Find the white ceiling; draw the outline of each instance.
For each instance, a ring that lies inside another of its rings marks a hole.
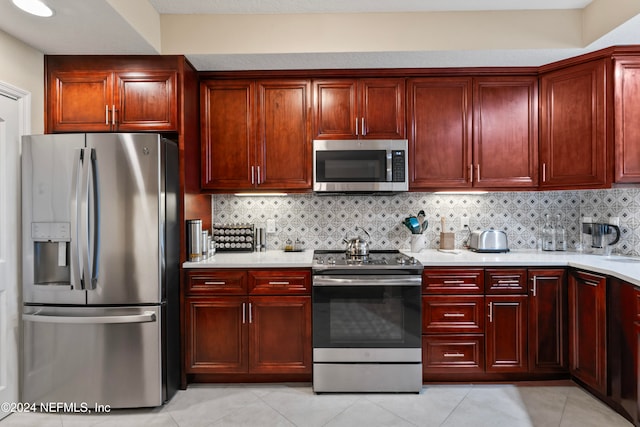
[[[20,11],[8,0],[0,0],[0,29],[47,54],[143,54],[176,53],[162,51],[147,40],[127,17],[117,11],[117,6],[131,2],[146,2],[156,16],[151,18],[158,20],[157,14],[175,15],[212,14],[260,14],[368,13],[471,11],[582,9],[591,4],[592,0],[277,0],[43,0],[56,11],[52,20],[29,16]],[[251,53],[189,52],[188,45],[183,52],[198,70],[255,70],[278,69],[363,68],[401,68],[479,66],[536,66],[612,45],[640,44],[640,14],[629,19],[587,46],[547,49],[435,49],[427,51],[335,52]]]

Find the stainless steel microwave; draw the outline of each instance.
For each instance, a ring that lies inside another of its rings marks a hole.
[[[320,192],[396,192],[408,191],[408,162],[407,158],[408,144],[407,140],[313,140],[313,191]]]

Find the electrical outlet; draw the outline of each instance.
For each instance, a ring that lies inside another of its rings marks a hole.
[[[620,218],[618,217],[610,217],[609,220],[609,224],[613,225],[620,226]]]
[[[267,219],[266,224],[266,233],[276,233],[276,227],[275,220],[273,219]]]
[[[470,223],[469,222],[469,217],[461,217],[460,220],[460,228],[463,229],[466,227],[469,227]]]

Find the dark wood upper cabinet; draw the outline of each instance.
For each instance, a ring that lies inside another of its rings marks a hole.
[[[408,85],[409,149],[410,189],[415,190],[426,190],[456,188],[535,188],[538,182],[537,168],[538,154],[538,97],[537,80],[535,76],[485,77],[481,78],[461,77],[444,78],[439,77],[410,79]]]
[[[405,139],[405,78],[367,78],[359,79],[337,78],[317,80],[313,81],[314,103],[314,138],[319,139]]]
[[[607,70],[610,60],[600,59],[545,73],[540,78],[541,92],[540,107],[540,168],[541,178],[540,187],[544,189],[557,188],[602,188],[610,185],[610,151],[607,146]]]
[[[68,132],[152,131],[157,132],[177,132],[179,127],[178,72],[178,62],[168,67],[166,58],[160,58],[156,61],[152,58],[137,59],[133,56],[127,64],[120,59],[101,57],[93,61],[88,57],[55,57],[47,57],[46,79],[47,77],[46,102],[47,108],[46,129],[47,133]]]
[[[293,190],[298,189],[310,189],[312,184],[311,106],[311,84],[309,80],[278,80],[276,81],[258,81],[257,86],[258,105],[257,160],[256,164],[260,169],[256,171],[258,188],[281,189]]]
[[[614,79],[614,113],[615,135],[615,182],[624,183],[640,183],[640,128],[637,121],[640,116],[640,56],[630,56],[628,57],[614,57]]]
[[[309,80],[206,80],[201,82],[201,100],[202,188],[217,191],[257,189],[276,190],[302,190],[311,188],[311,96]]]
[[[113,94],[113,73],[109,72],[89,71],[51,71],[49,75],[49,85],[47,89],[47,132],[72,132],[81,130],[103,132],[111,130],[111,110],[114,103]]]
[[[201,83],[200,91],[201,115],[201,150],[202,188],[207,189],[249,189],[255,187],[255,130],[254,126],[255,118],[255,85],[254,81],[238,80],[207,81]]]
[[[473,142],[473,156],[475,168],[474,186],[484,188],[535,188],[538,184],[538,85],[536,77],[488,77],[474,79],[473,116],[474,137]]]
[[[163,72],[149,71],[144,73],[115,73],[115,82],[116,88],[115,97],[116,113],[114,122],[118,131],[142,131],[146,130],[159,132],[177,130],[178,116],[177,99],[177,72]]]
[[[439,78],[426,78],[408,79],[409,165],[409,180],[410,189],[415,190],[439,188],[463,188],[471,186],[470,175],[471,171],[472,115],[472,78]]]

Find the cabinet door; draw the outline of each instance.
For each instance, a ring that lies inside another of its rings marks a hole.
[[[567,294],[566,275],[564,269],[530,269],[528,274],[530,287],[529,300],[529,368],[531,372],[559,373],[566,372],[568,356],[567,327]]]
[[[113,74],[107,71],[101,72],[71,71],[73,72],[53,72],[49,74],[47,108],[48,132],[70,132],[89,131],[103,132],[111,130],[111,110],[114,105],[113,92]]]
[[[405,80],[401,78],[373,78],[359,80],[359,92],[360,98],[359,118],[360,122],[358,132],[361,138],[372,139],[405,139]]]
[[[313,82],[314,106],[314,131],[315,139],[352,139],[357,138],[356,125],[359,130],[359,119],[357,115],[357,79],[329,79],[327,80],[317,80]]]
[[[638,336],[636,323],[639,321],[640,291],[635,285],[611,277],[607,285],[608,291],[607,300],[608,312],[608,350],[607,363],[611,389],[609,396],[624,409],[632,420],[638,421]]]
[[[254,100],[255,84],[251,81],[239,80],[235,81],[201,81],[201,139],[202,185],[203,189],[220,190],[250,189],[255,187],[255,169]]]
[[[115,73],[116,84],[115,101],[117,108],[115,120],[116,129],[120,131],[178,131],[177,80],[177,73],[172,71],[157,72],[149,71],[128,73]]]
[[[473,101],[474,109],[474,149],[475,177],[474,186],[486,188],[507,187],[537,187],[538,143],[538,92],[537,77],[494,77],[475,80]]]
[[[606,356],[607,349],[606,316],[606,278],[585,272],[576,271],[571,274],[569,280],[569,335],[570,373],[579,380],[603,394],[607,393],[606,375],[607,363]]]
[[[614,105],[615,141],[615,182],[626,183],[640,183],[640,128],[637,123],[640,112],[640,57],[624,57],[615,59]]]
[[[606,109],[606,60],[598,60],[547,73],[541,77],[540,159],[542,180],[540,185],[544,188],[590,188],[605,187],[608,183],[607,168],[609,152],[607,148]]]
[[[248,366],[247,329],[247,300],[243,297],[187,297],[185,301],[185,319],[187,335],[185,339],[185,369],[187,373],[246,373]]]
[[[256,169],[258,187],[262,189],[286,190],[293,189],[310,189],[312,184],[311,107],[310,80],[296,80],[286,81],[258,81],[258,159],[256,167],[260,167],[259,173]]]
[[[409,190],[470,187],[472,178],[470,172],[472,167],[471,152],[472,136],[471,103],[471,78],[421,78],[408,81],[409,165]]]
[[[266,296],[264,297],[249,297],[249,316],[250,328],[249,337],[250,354],[249,367],[250,373],[311,373],[312,365],[311,318],[311,296],[300,296],[274,297]]]
[[[487,320],[485,333],[486,345],[486,371],[491,373],[524,372],[528,371],[527,350],[527,295],[495,295],[484,298],[487,305]]]

